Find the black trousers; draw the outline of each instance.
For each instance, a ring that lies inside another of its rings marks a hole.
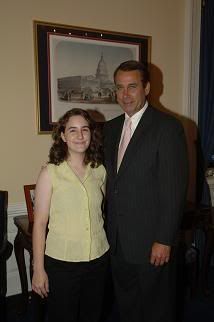
[[[149,263],[145,264],[134,264],[126,262],[121,255],[111,255],[111,263],[114,286],[121,322],[174,322],[176,317],[175,306],[175,286],[176,282],[175,259],[173,258],[170,263],[163,266],[157,267],[154,266]]]
[[[105,286],[109,263],[109,254],[107,253],[100,258],[87,262],[67,262],[58,260],[45,256],[45,267],[48,275],[49,281],[48,310],[48,322],[99,322],[101,318]]]

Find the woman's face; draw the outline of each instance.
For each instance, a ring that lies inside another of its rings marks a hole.
[[[67,143],[69,153],[72,154],[72,153],[85,154],[85,153],[88,148],[90,144],[91,138],[91,133],[88,122],[85,118],[80,115],[76,115],[71,117],[70,117],[66,125],[64,133],[62,131],[61,133],[61,137],[63,141]]]

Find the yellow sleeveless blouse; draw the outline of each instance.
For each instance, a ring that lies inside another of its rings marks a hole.
[[[49,231],[47,236],[45,253],[49,256],[59,260],[76,262],[83,261],[90,261],[103,255],[109,248],[105,232],[103,227],[104,221],[101,206],[105,191],[106,171],[102,164],[97,168],[91,168],[89,163],[87,168],[85,177],[83,181],[78,178],[68,165],[66,161],[57,166],[49,163],[47,167],[52,183],[52,194],[49,218]]]

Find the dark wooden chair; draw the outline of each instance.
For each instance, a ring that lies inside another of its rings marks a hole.
[[[32,239],[33,217],[33,213],[34,199],[33,201],[34,196],[35,184],[31,185],[24,185],[24,191],[27,209],[27,215],[15,216],[14,219],[14,223],[17,228],[17,234],[14,241],[14,251],[18,268],[20,278],[22,293],[22,297],[19,309],[19,313],[24,313],[27,309],[28,304],[31,297],[30,293],[29,295],[28,284],[27,273],[25,259],[25,249],[29,253],[30,259],[30,279],[32,279],[33,270],[32,269]]]
[[[20,314],[26,312],[30,300],[35,303],[33,303],[35,310],[36,318],[34,315],[34,321],[43,321],[44,311],[44,305],[46,301],[41,299],[40,297],[33,292],[29,292],[27,274],[26,267],[25,258],[24,254],[25,250],[29,253],[30,259],[30,279],[32,280],[33,271],[32,262],[32,256],[33,258],[32,249],[32,239],[33,219],[34,197],[35,184],[25,185],[24,190],[27,208],[27,215],[15,216],[14,219],[14,223],[17,228],[17,234],[14,241],[14,251],[17,263],[20,278],[22,293],[22,297],[18,309]]]
[[[211,259],[214,253],[214,207],[210,206],[212,207],[207,207],[199,209],[199,214],[200,218],[204,218],[201,220],[199,228],[204,232],[205,239],[205,243],[203,252],[200,274],[200,284],[201,290],[206,294],[204,295],[209,295],[210,292],[209,287],[209,279],[208,281],[209,272],[211,261]]]
[[[0,191],[0,316],[3,320],[3,314],[5,307],[5,300],[7,289],[7,276],[6,261],[8,260],[12,253],[13,247],[11,243],[7,240],[7,219],[8,197],[8,192],[6,191]]]
[[[208,278],[211,259],[214,252],[214,207],[210,207],[201,205],[194,207],[185,213],[182,224],[181,230],[183,235],[181,239],[184,243],[186,247],[187,257],[187,261],[186,266],[188,269],[189,282],[192,295],[195,295],[198,288],[206,294],[209,294]],[[201,231],[204,235],[205,242],[203,248],[197,249],[191,246],[192,242],[195,238],[195,231]],[[199,257],[201,263],[199,266]],[[193,256],[191,261],[191,255]]]
[[[199,250],[194,246],[194,242],[195,232],[197,228],[199,220],[197,213],[197,206],[193,203],[187,202],[182,221],[180,229],[179,242],[178,247],[179,261],[178,276],[179,274],[178,282],[180,288],[182,288],[180,291],[183,297],[188,295],[191,297],[195,295],[197,291],[198,286],[199,268]]]

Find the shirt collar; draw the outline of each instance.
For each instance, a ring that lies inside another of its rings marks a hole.
[[[131,117],[132,124],[132,128],[134,131],[137,126],[141,118],[148,106],[148,101],[146,101],[143,107],[136,113]],[[125,119],[128,119],[129,117],[127,113],[125,113]]]

